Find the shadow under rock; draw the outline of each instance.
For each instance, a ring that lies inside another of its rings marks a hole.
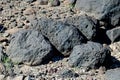
[[[96,37],[93,41],[103,44],[108,44],[108,45],[112,42],[110,40],[106,34],[106,32],[107,30],[103,28],[100,28],[97,32],[97,36]]]
[[[6,29],[1,23],[0,26],[0,33],[4,32]]]
[[[51,44],[53,48],[53,53],[52,51],[53,55],[52,58],[51,58],[47,60],[42,60],[45,61],[41,63],[44,65],[44,64],[48,64],[50,61],[55,62],[63,59],[64,57],[64,55],[56,49],[56,48],[51,42]],[[46,37],[45,35],[46,40],[51,41]]]
[[[120,61],[114,57],[112,55],[111,58],[112,60],[111,65],[109,69],[111,69],[120,68]]]
[[[51,61],[54,62],[59,61],[63,59],[64,59],[64,55],[61,53],[56,49],[55,49],[53,53],[54,53],[54,55],[51,59],[47,60],[44,60],[43,64],[42,62],[43,65],[47,64]]]

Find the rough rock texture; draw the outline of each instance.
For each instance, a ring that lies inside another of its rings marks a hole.
[[[115,68],[117,69],[113,69],[106,71],[105,76],[105,80],[120,80],[120,68]]]
[[[11,40],[7,53],[12,61],[16,63],[22,63],[30,65],[37,65],[49,60],[53,55],[53,48],[51,44],[50,43],[47,38],[42,35],[38,31],[32,30],[22,30],[16,33],[12,36]]]
[[[71,1],[71,4],[74,3],[75,0],[60,0],[61,3],[60,6],[55,7],[51,7],[49,6],[50,0],[36,0],[33,2],[25,2],[28,1],[33,1],[31,0],[0,0],[0,25],[2,25],[1,29],[0,38],[0,46],[1,44],[4,52],[5,54],[8,47],[9,49],[10,39],[11,35],[18,31],[22,29],[29,29],[31,22],[30,20],[35,19],[32,23],[37,24],[37,22],[36,20],[42,17],[45,17],[54,19],[56,21],[61,20],[63,21],[64,20],[69,17],[76,17],[84,14],[84,11],[81,10],[79,11],[75,9],[73,9],[74,5],[70,5],[67,4],[69,4],[68,1],[70,2]],[[80,67],[81,68],[74,67],[76,68],[71,67],[68,65],[68,61],[69,57],[54,56],[47,64],[35,66],[30,66],[23,64],[18,65],[14,63],[12,63],[10,59],[7,56],[1,64],[0,62],[0,80],[2,80],[1,76],[2,77],[4,77],[4,80],[15,80],[22,79],[29,80],[27,79],[34,80],[66,80],[65,78],[61,77],[60,78],[58,72],[62,72],[66,74],[70,72],[68,71],[71,70],[75,73],[79,74],[80,76],[72,78],[68,78],[66,79],[81,80],[104,80],[104,72],[107,70],[103,67],[105,66],[101,66],[105,69],[101,69],[101,67],[98,69],[93,69],[89,71],[87,71],[84,69]],[[106,35],[106,30],[113,28],[113,26],[107,26],[111,23],[110,20],[106,20],[106,22],[100,21],[100,28],[97,32],[97,38],[98,39],[92,40],[103,44],[110,44],[111,49],[112,47],[111,54],[112,60],[113,62],[110,68],[115,68],[113,69],[120,67],[120,41],[116,43],[111,43],[111,44],[106,41],[108,41]],[[117,14],[119,10],[118,8],[118,11],[112,11],[114,12],[107,17],[109,17],[113,14]],[[41,3],[42,4],[49,4],[47,5],[40,5],[40,1],[46,1],[45,3]],[[85,12],[85,14],[91,16],[94,14]],[[107,0],[95,0],[98,1],[98,5],[101,1],[109,1]],[[116,20],[113,20],[116,24],[119,20],[115,18],[114,18]],[[63,69],[70,69],[67,71],[63,71]],[[115,2],[119,0],[113,0],[114,2],[112,3],[117,3]],[[68,24],[75,27],[76,29],[76,26],[74,25]],[[48,21],[53,23],[54,21]],[[91,6],[91,7],[96,5],[95,4]],[[89,1],[91,0],[87,0],[85,1]],[[96,9],[94,10],[98,10],[100,9]],[[101,6],[97,7],[100,8]],[[98,16],[98,13],[97,15],[94,16]],[[86,5],[83,6],[86,7]],[[67,35],[69,34],[67,33],[66,33]],[[23,50],[20,51],[23,52]],[[47,34],[47,29],[46,32]],[[98,34],[99,31],[99,36]],[[110,1],[112,0],[108,0]]]
[[[100,67],[100,66],[105,64],[106,66],[106,62],[109,61],[110,57],[110,50],[109,52],[108,48],[103,47],[101,44],[93,42],[89,42],[86,44],[84,44],[76,46],[73,48],[73,52],[71,54],[69,58],[69,61],[68,62],[70,66],[75,67],[79,67],[92,68],[96,68]],[[108,62],[107,65],[109,64]]]
[[[111,42],[120,41],[120,27],[116,27],[118,28],[114,28],[112,29],[107,31],[106,33],[109,38],[111,41]]]
[[[97,31],[98,26],[99,28],[98,21],[97,20],[93,18],[86,15],[82,15],[80,16],[70,17],[65,20],[65,24],[66,23],[76,26],[88,40],[92,40],[96,37]]]
[[[83,37],[81,33],[80,33],[78,29],[73,26],[68,24],[64,24],[63,22],[59,21],[55,21],[51,19],[42,18],[38,20],[38,24],[35,20],[33,23],[32,28],[34,28],[41,31],[42,33],[43,34],[48,37],[52,44],[61,52],[63,52],[61,53],[65,56],[68,56],[70,53],[72,49],[75,45],[79,45],[80,44],[84,41],[86,41]]]
[[[58,0],[50,0],[50,6],[55,6],[53,7],[58,6],[60,5],[60,1]]]
[[[95,18],[96,17],[101,20],[103,20],[113,25],[114,26],[118,25],[120,20],[120,0],[77,0],[75,7],[76,8],[80,10],[81,10],[91,13],[95,14]]]
[[[47,5],[48,4],[48,0],[37,0],[40,5]]]

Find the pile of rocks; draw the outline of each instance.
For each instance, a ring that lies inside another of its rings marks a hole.
[[[5,0],[0,2],[1,6],[0,7],[0,12],[2,14],[0,19],[0,33],[1,31],[0,40],[0,59],[1,65],[0,63],[1,75],[1,79],[14,80],[33,80],[42,79],[44,80],[49,79],[53,79],[55,80],[59,78],[69,78],[85,80],[91,80],[95,79],[100,80],[105,80],[99,77],[104,77],[104,72],[106,77],[106,80],[110,80],[109,74],[112,71],[116,73],[116,71],[112,70],[105,73],[105,69],[115,68],[119,66],[119,61],[115,61],[111,55],[112,50],[113,48],[108,46],[116,41],[120,41],[120,10],[119,12],[120,6],[120,0],[113,1],[115,0],[72,0],[68,1],[70,6],[70,10],[71,10],[71,4],[73,8],[72,12],[65,8],[65,1],[54,0],[50,1],[46,0],[18,0],[13,2],[12,0]],[[61,8],[55,7],[49,8],[43,5],[49,5],[49,2],[51,6],[58,6]],[[114,80],[118,77],[116,74],[115,79],[110,79]],[[7,15],[3,14],[4,13],[10,13]],[[29,67],[25,68],[27,64]],[[9,6],[5,6],[6,3]],[[68,15],[65,13],[71,13]],[[37,67],[31,67],[35,65]],[[18,3],[18,5],[13,3]],[[95,68],[96,70],[92,72]],[[102,74],[101,76],[98,74]]]

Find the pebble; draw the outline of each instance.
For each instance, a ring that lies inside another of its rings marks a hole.
[[[27,8],[23,13],[23,15],[31,15],[35,14],[35,10],[32,8]]]
[[[99,68],[98,74],[104,74],[106,70],[106,68],[102,66]]]
[[[8,41],[6,40],[8,39],[4,37],[0,37],[0,42]]]
[[[68,4],[67,0],[61,0],[59,1],[63,3],[61,3],[57,0],[52,0],[54,1],[54,5],[50,3],[50,5],[48,4],[48,0],[44,0],[47,2],[42,2],[43,0],[13,0],[15,1],[9,0],[0,0],[0,4],[3,4],[1,5],[0,6],[0,24],[3,24],[4,27],[8,29],[6,30],[2,37],[0,37],[0,43],[1,47],[2,45],[6,46],[7,44],[5,41],[8,39],[5,37],[8,37],[18,31],[23,29],[28,29],[30,25],[31,24],[25,22],[28,21],[34,18],[34,16],[39,19],[40,17],[44,17],[64,20],[64,18],[72,16],[72,17],[80,14],[77,14],[82,12],[76,11],[76,13],[71,13],[66,5]],[[24,77],[23,75],[28,76],[24,78],[28,79],[27,80],[30,78],[35,80],[46,80],[51,79],[49,80],[54,80],[54,76],[57,76],[57,72],[61,71],[63,69],[67,68],[73,69],[69,67],[68,67],[67,60],[68,62],[68,58],[64,58],[63,60],[59,60],[55,62],[53,60],[53,62],[51,61],[46,68],[46,64],[44,65],[37,66],[37,68],[32,66],[33,67],[23,65],[23,66],[18,68],[19,71],[15,71],[17,72],[15,73],[19,72],[18,73],[15,77],[15,78],[8,76],[6,80],[12,80],[16,79],[17,80],[21,79],[22,80]],[[77,70],[75,71],[81,75],[78,78],[78,80],[92,80],[93,79],[100,74],[104,74],[104,69],[100,68],[97,74],[93,71],[94,72],[89,73],[84,70]],[[114,44],[110,45],[111,49],[115,52],[112,52],[112,55],[118,58],[120,58],[120,53],[119,55],[120,49],[120,42],[116,43],[112,43]],[[5,71],[5,69],[4,64],[1,64],[0,62],[0,72]],[[36,79],[34,79],[36,77],[33,77],[31,78],[31,75],[38,75],[40,76]],[[2,74],[1,73],[0,78],[0,80],[2,80],[1,78],[2,78],[6,77]],[[58,80],[66,80],[61,78],[62,79],[55,79]],[[59,5],[60,3],[61,5],[57,7],[54,6],[56,6]],[[101,25],[104,25],[102,22]],[[49,6],[53,6],[55,7],[51,7]],[[10,47],[8,46],[7,46],[8,48]],[[51,77],[49,76],[50,74],[51,76]],[[22,75],[20,75],[21,73]],[[75,80],[74,78],[73,80]],[[102,80],[101,78],[100,80]],[[87,76],[87,79],[86,78]]]
[[[8,37],[9,35],[9,33],[5,33],[4,32],[3,37]]]
[[[0,74],[2,74],[6,71],[5,68],[4,64],[2,63],[0,63]],[[0,80],[1,80],[1,79],[0,78]]]
[[[12,22],[9,24],[9,28],[13,28],[17,26],[17,22],[15,21],[16,22]]]
[[[59,6],[60,5],[60,1],[58,0],[50,0],[50,3],[48,5],[52,7]]]
[[[23,28],[24,24],[23,22],[18,22],[17,24],[17,28]]]
[[[7,46],[7,44],[8,43],[4,42],[3,41],[2,46]]]
[[[6,75],[0,75],[0,80],[4,80],[5,76]]]
[[[16,77],[11,80],[23,80],[24,78],[24,76],[22,75],[18,76],[14,76]],[[28,78],[28,80],[29,80],[29,79]]]

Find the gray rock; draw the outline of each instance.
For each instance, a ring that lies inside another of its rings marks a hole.
[[[5,76],[6,75],[0,75],[0,80],[4,80]]]
[[[71,67],[84,67],[89,69],[90,68],[99,68],[101,66],[106,66],[110,64],[106,61],[110,61],[111,56],[110,58],[110,53],[109,49],[102,46],[101,44],[93,42],[89,42],[86,44],[78,45],[73,48],[73,52],[71,54],[69,58],[69,61],[68,62]]]
[[[0,24],[0,32],[3,32],[5,28]]]
[[[69,4],[74,5],[75,4],[77,0],[68,0],[69,2]]]
[[[9,25],[9,28],[12,28],[17,26],[17,22],[15,20],[13,23],[12,21]]]
[[[21,75],[17,76],[19,75],[15,76],[12,80],[23,80],[25,76]]]
[[[99,19],[107,22],[113,25],[114,26],[118,25],[120,20],[120,0],[77,0],[75,7],[76,8],[80,10],[94,14],[95,17]]]
[[[59,74],[60,77],[65,78],[74,78],[80,76],[78,74],[73,71],[68,69],[63,69],[65,70],[62,70]]]
[[[105,76],[105,80],[120,80],[120,68],[115,68],[117,69],[113,69],[106,71]]]
[[[40,18],[42,19],[40,19],[37,21],[34,20],[32,27],[33,28],[34,28],[42,32],[42,34],[43,34],[48,37],[52,44],[61,52],[63,52],[61,53],[65,56],[68,56],[71,52],[71,51],[75,45],[79,45],[80,44],[84,41],[85,41],[84,37],[82,35],[79,31],[78,29],[73,26],[68,24],[64,24],[63,22],[59,21],[55,21],[52,19]]]
[[[30,65],[38,65],[43,63],[44,62],[48,61],[54,54],[53,55],[53,50],[54,50],[48,39],[42,35],[42,34],[37,31],[33,30],[22,30],[18,32],[13,35],[12,35],[10,43],[9,48],[7,51],[7,55],[8,54],[10,59],[15,63],[22,63]]]
[[[49,0],[37,0],[40,5],[47,5]]]
[[[97,20],[93,18],[86,15],[82,15],[80,16],[70,17],[65,20],[65,23],[73,25],[77,27],[88,40],[92,40],[96,37],[97,31],[98,26],[99,28],[98,21]]]
[[[29,75],[23,80],[35,80],[35,76],[33,75]]]
[[[0,62],[2,62],[4,55],[2,47],[0,45]]]
[[[108,37],[111,41],[112,42],[120,41],[120,27],[115,27],[117,28],[114,28],[110,30],[109,29],[106,33]]]
[[[58,6],[60,5],[60,1],[58,0],[50,0],[50,6],[55,6],[53,7]]]
[[[25,25],[24,24],[23,22],[17,22],[17,28],[21,28]]]

